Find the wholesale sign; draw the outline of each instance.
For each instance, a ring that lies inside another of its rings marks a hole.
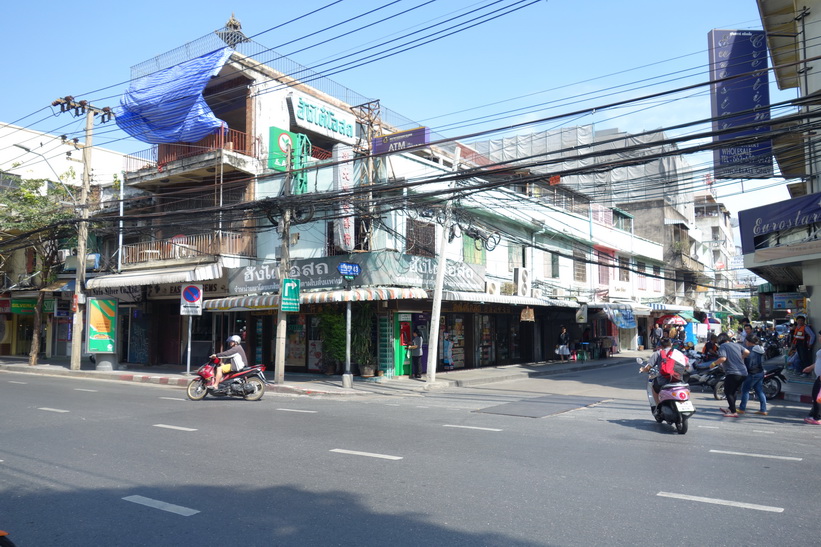
[[[711,97],[713,122],[714,142],[727,143],[725,147],[714,149],[715,178],[768,178],[773,176],[772,155],[772,143],[766,137],[770,130],[769,75],[765,31],[713,30],[708,33],[711,76]]]
[[[116,346],[117,322],[117,300],[113,299],[88,298],[88,352],[93,353],[114,353]]]

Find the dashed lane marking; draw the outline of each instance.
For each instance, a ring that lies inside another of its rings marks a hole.
[[[728,455],[744,456],[760,458],[774,459],[792,461],[802,461],[802,458],[761,454],[728,451],[716,450],[710,450],[711,453],[723,454]]]
[[[458,428],[477,430],[488,431],[499,432],[504,430],[502,429],[482,427],[471,426],[457,425],[444,424],[443,427]]]
[[[75,388],[75,391],[88,392],[96,393],[98,390],[93,389]]]
[[[752,504],[728,500],[695,496],[665,492],[659,492],[657,496],[712,504],[729,506],[748,509],[771,512],[782,513],[785,508]]]
[[[178,397],[159,397],[159,399],[177,401],[184,401],[188,400],[186,398]]]
[[[350,455],[355,455],[382,459],[393,460],[400,460],[404,458],[402,457],[382,454],[364,452],[347,450],[343,449],[332,449],[331,452]]]
[[[70,412],[69,410],[59,409],[45,407],[41,407],[37,409],[40,410],[51,412],[62,413],[66,413]]]
[[[27,385],[27,382],[15,381],[11,380],[7,383],[22,385]]]
[[[294,409],[284,408],[278,408],[275,410],[287,412],[306,413],[316,413],[319,411],[311,410]]]
[[[170,429],[175,430],[189,432],[193,432],[198,430],[196,429],[182,427],[164,424],[154,424],[154,427]]]
[[[122,497],[123,500],[142,505],[153,508],[183,516],[191,516],[200,512],[200,511],[182,506],[172,504],[138,495],[132,495],[134,496]]]

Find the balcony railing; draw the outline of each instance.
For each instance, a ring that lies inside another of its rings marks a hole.
[[[230,232],[179,236],[173,238],[123,245],[123,265],[131,265],[157,261],[194,259],[217,255],[230,255],[251,257],[255,255],[255,239],[251,236],[245,234]]]
[[[125,172],[132,172],[143,169],[156,169],[161,170],[170,162],[207,153],[211,151],[223,149],[254,157],[259,157],[257,142],[249,137],[246,133],[231,129],[220,131],[207,136],[196,143],[155,144],[152,148],[131,154],[125,157]]]

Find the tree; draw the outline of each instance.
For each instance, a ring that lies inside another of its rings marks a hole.
[[[15,252],[32,248],[35,258],[32,279],[38,294],[34,312],[34,331],[28,365],[36,366],[40,347],[40,333],[42,322],[42,308],[45,293],[41,290],[56,279],[57,271],[59,265],[57,253],[61,243],[67,240],[76,240],[77,235],[74,220],[74,208],[63,205],[70,195],[63,184],[54,185],[43,179],[25,179],[10,185],[0,195],[0,254],[5,260]]]

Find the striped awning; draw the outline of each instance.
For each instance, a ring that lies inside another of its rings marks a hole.
[[[403,299],[428,299],[428,292],[420,288],[388,287],[384,288],[356,288],[349,290],[342,290],[307,292],[300,293],[300,302],[304,304],[356,301],[369,301]]]
[[[193,267],[191,266],[161,268],[157,269],[129,271],[121,273],[99,276],[86,280],[86,288],[93,289],[116,287],[137,286],[173,283],[188,283],[218,279],[222,276],[222,267],[218,262]]]
[[[279,295],[254,295],[252,296],[238,296],[207,300],[203,301],[203,309],[211,311],[241,311],[271,309],[279,309]]]
[[[659,303],[650,303],[649,305],[653,310],[668,311],[672,312],[685,311],[693,312],[694,310],[692,306],[677,305],[673,304]]]
[[[509,295],[492,294],[480,292],[450,291],[443,291],[442,299],[446,301],[460,301],[528,306],[546,306],[569,307],[577,308],[578,304],[574,302],[570,301],[542,298],[537,298]]]

